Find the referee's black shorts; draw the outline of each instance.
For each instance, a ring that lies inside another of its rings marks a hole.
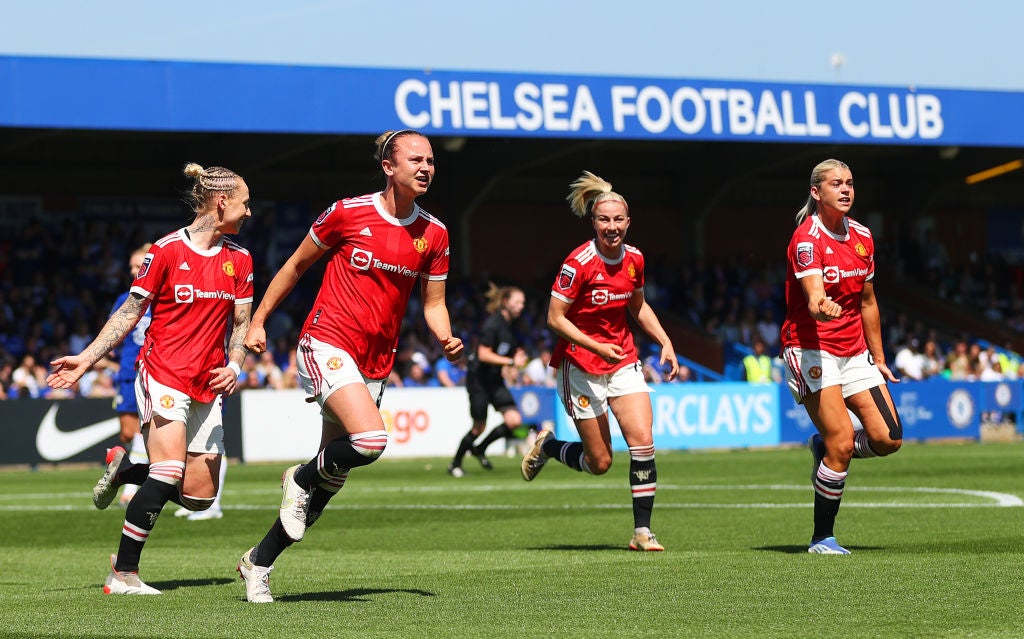
[[[489,405],[493,405],[497,411],[501,412],[509,408],[516,408],[516,403],[511,393],[502,381],[494,383],[484,383],[477,380],[467,379],[467,390],[469,395],[470,411],[471,418],[475,421],[486,421]]]

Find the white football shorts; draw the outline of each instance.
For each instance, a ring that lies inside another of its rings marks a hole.
[[[638,393],[649,393],[653,392],[644,379],[642,365],[639,361],[622,367],[610,374],[594,375],[581,370],[566,359],[558,369],[556,375],[556,391],[568,415],[575,420],[594,418],[608,411],[608,398]]]
[[[144,365],[140,365],[135,384],[135,389],[140,418],[143,424],[150,422],[154,414],[170,421],[184,422],[186,429],[187,452],[225,455],[222,411],[222,398],[219,394],[213,401],[206,403],[197,401],[183,392],[161,384],[150,375]]]
[[[839,357],[821,350],[802,349],[798,347],[786,347],[783,352],[786,372],[786,382],[796,402],[802,404],[805,397],[824,388],[837,385],[842,386],[842,395],[846,398],[865,390],[884,385],[885,380],[868,351],[849,357]]]
[[[315,401],[321,406],[321,413],[327,420],[336,421],[323,411],[326,400],[333,392],[346,385],[357,383],[365,384],[374,400],[379,407],[386,384],[386,379],[371,379],[361,373],[352,356],[344,350],[313,338],[305,334],[300,340],[297,350],[297,370],[299,379],[310,401]]]

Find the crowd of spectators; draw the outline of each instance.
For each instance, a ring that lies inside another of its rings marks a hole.
[[[45,383],[49,361],[59,355],[80,352],[102,327],[117,296],[131,285],[126,260],[132,249],[151,239],[141,227],[87,219],[66,219],[54,229],[31,219],[9,239],[0,240],[0,398],[108,397],[114,395],[114,361],[104,363],[81,380],[74,392],[50,390]],[[700,330],[722,343],[751,347],[760,339],[771,356],[779,352],[779,324],[784,315],[784,261],[741,258],[672,262],[668,256],[649,256],[646,298],[659,312]],[[883,314],[885,342],[898,375],[912,379],[936,377],[970,380],[1014,379],[1023,374],[1020,357],[1010,349],[991,346],[967,336],[943,336],[904,314]],[[1020,292],[1024,286],[1024,270],[991,260],[979,260],[963,267],[952,267],[941,254],[922,261],[925,266],[916,274],[952,303],[977,304],[984,299],[985,316],[1022,330],[1024,323]],[[294,352],[300,328],[315,295],[315,289],[301,284],[267,322],[268,352],[247,358],[240,383],[241,388],[298,388]],[[450,365],[427,336],[418,299],[414,296],[403,325],[395,369],[389,383],[394,386],[449,386],[464,384],[466,362]],[[550,281],[532,282],[499,282],[519,285],[526,294],[526,307],[514,326],[528,353],[529,364],[521,370],[510,366],[506,372],[508,385],[553,385],[553,371],[547,366],[553,339],[545,324]],[[466,278],[451,274],[448,284],[448,305],[454,328],[473,351],[477,330],[486,317],[483,294],[490,280],[485,273]],[[286,255],[282,245],[295,242],[281,233],[272,215],[257,216],[239,239],[256,257],[256,281],[266,283]],[[663,382],[663,372],[648,342],[638,342],[648,381]],[[679,382],[693,380],[689,367],[682,367]],[[685,343],[676,349],[685,355]]]
[[[958,381],[999,381],[1020,379],[1024,372],[1024,360],[1008,345],[1001,349],[990,343],[970,340],[964,337],[955,338],[948,349],[943,349],[934,331],[925,331],[923,340],[915,333],[906,335],[895,354],[891,368],[898,377],[911,381],[921,381],[936,378]]]
[[[1005,255],[998,252],[983,254],[972,251],[962,263],[951,263],[946,248],[930,233],[926,233],[921,241],[903,241],[894,260],[900,269],[936,297],[956,306],[978,310],[989,321],[1001,324],[1018,333],[1024,330],[1024,263],[1008,261]]]

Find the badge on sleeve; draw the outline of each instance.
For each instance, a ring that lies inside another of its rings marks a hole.
[[[576,269],[566,264],[563,264],[560,272],[556,281],[557,287],[561,290],[567,290],[571,288],[574,282],[577,271]]]
[[[336,209],[338,202],[332,204],[318,216],[314,223],[314,226],[318,226],[323,224],[330,214]]]
[[[798,242],[796,249],[796,264],[801,267],[808,267],[814,260],[814,252],[813,243],[809,242]]]
[[[153,253],[147,253],[144,258],[144,260],[137,275],[136,274],[136,279],[140,279],[146,275],[151,264],[153,259]]]

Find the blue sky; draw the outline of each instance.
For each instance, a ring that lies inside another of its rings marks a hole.
[[[485,0],[436,0],[429,2],[362,0],[245,0],[170,3],[146,0],[42,0],[4,4],[0,31],[0,54],[328,65],[333,66],[558,73],[578,75],[610,75],[1009,90],[1024,91],[1024,3],[1013,0],[975,0],[969,4],[927,0],[864,0],[857,2],[640,0],[520,0],[498,3]]]

